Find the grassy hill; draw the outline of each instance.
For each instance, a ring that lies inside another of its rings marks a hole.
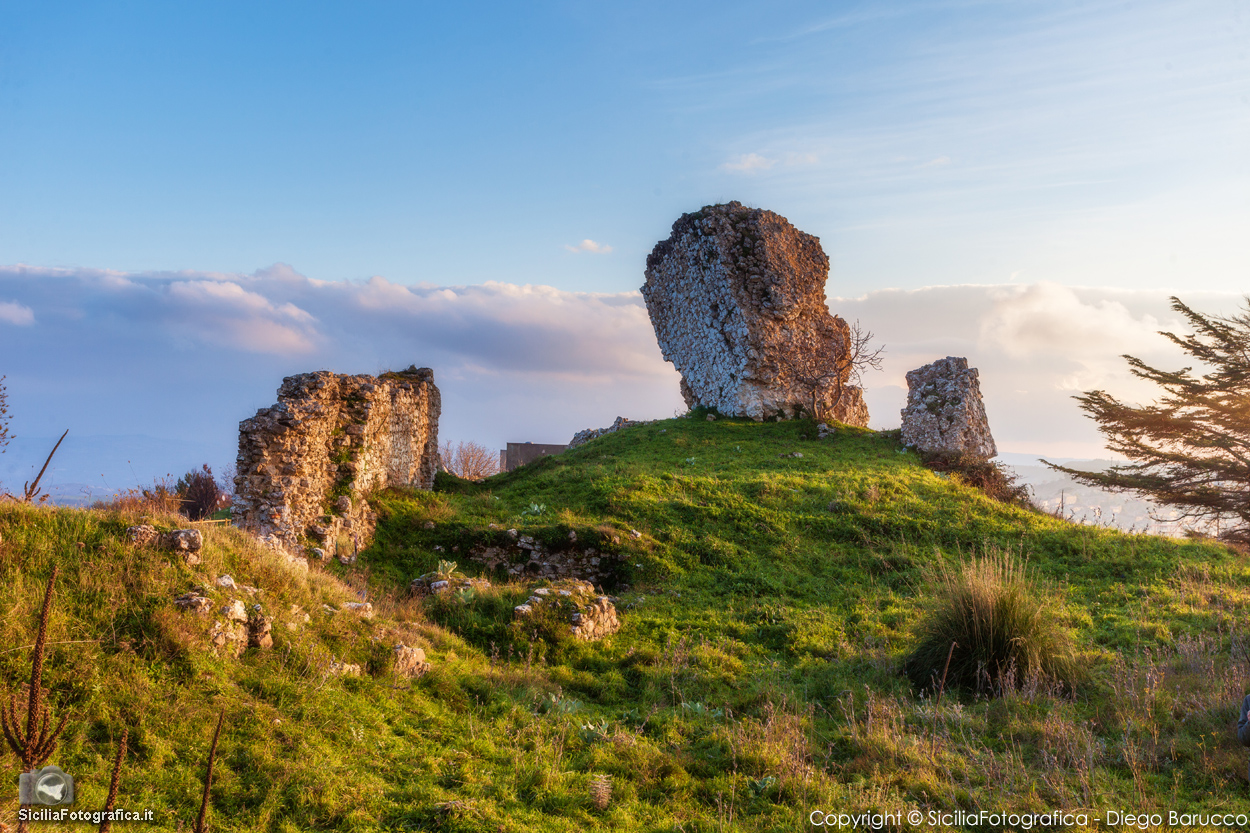
[[[1250,669],[1244,625],[1250,604],[1250,569],[1245,556],[1213,543],[1171,540],[1076,525],[988,499],[953,476],[936,475],[899,447],[896,433],[845,429],[822,441],[810,422],[707,421],[697,414],[625,430],[477,485],[441,476],[435,492],[392,491],[378,496],[379,536],[356,564],[294,573],[233,528],[207,528],[203,564],[189,568],[176,555],[124,543],[134,513],[0,506],[0,682],[15,691],[28,676],[42,589],[54,564],[60,565],[44,676],[54,716],[73,715],[54,762],[77,778],[79,810],[103,806],[117,734],[130,726],[131,752],[122,771],[118,806],[155,811],[155,830],[190,829],[198,809],[204,763],[217,712],[226,712],[212,792],[211,830],[806,830],[810,813],[921,812],[926,820],[897,829],[930,829],[928,812],[1099,810],[1247,811],[1246,757],[1231,732]],[[900,671],[923,626],[933,568],[994,552],[1026,560],[1040,592],[1056,598],[1056,618],[1075,640],[1080,677],[1068,688],[1037,676],[991,690],[918,694]],[[541,621],[514,623],[512,611],[533,585],[493,578],[493,588],[422,599],[408,598],[407,582],[449,558],[476,575],[470,549],[505,542],[508,528],[558,548],[594,545],[619,565],[604,589],[616,598],[623,629],[601,642],[577,642]],[[220,605],[235,596],[212,584],[224,572],[262,592],[243,599],[274,617],[274,649],[216,658],[205,648],[212,620],[178,612],[173,597],[199,585]],[[423,647],[434,669],[412,682],[391,673],[391,648],[398,642]],[[329,673],[333,660],[362,665],[359,679]],[[365,620],[341,606],[372,601],[377,615]],[[0,809],[0,822],[14,824],[16,792]],[[0,764],[0,780],[17,781],[12,755]],[[145,518],[166,530],[182,524],[163,515]]]

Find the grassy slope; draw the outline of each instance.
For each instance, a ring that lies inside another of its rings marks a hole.
[[[63,565],[50,640],[47,672],[54,710],[75,714],[55,762],[80,779],[79,808],[102,806],[113,736],[127,722],[134,750],[122,776],[121,805],[156,809],[162,830],[193,821],[212,722],[219,707],[227,713],[214,793],[214,830],[546,830],[799,829],[811,810],[1146,808],[1246,808],[1245,761],[1230,732],[1249,667],[1241,628],[1250,600],[1250,567],[1223,547],[1083,528],[998,503],[921,467],[893,436],[849,429],[820,442],[811,423],[707,422],[697,416],[633,428],[476,486],[444,482],[441,492],[381,495],[379,539],[354,568],[290,575],[233,529],[210,529],[204,565],[189,569],[171,556],[120,543],[131,517],[67,510],[0,509],[0,640],[15,647],[30,645],[43,583],[53,562]],[[1073,698],[1037,685],[997,700],[948,696],[938,706],[914,695],[898,672],[919,615],[924,565],[996,547],[1018,552],[1060,597],[1089,673]],[[473,573],[464,548],[502,536],[510,526],[557,544],[573,532],[624,557],[617,586],[624,629],[600,644],[577,643],[511,623],[511,607],[528,594],[519,585],[427,603],[403,599],[406,582],[448,556]],[[277,617],[274,651],[218,660],[200,648],[210,623],[175,613],[172,597],[223,572],[263,589],[266,612]],[[425,647],[436,668],[411,685],[388,675],[389,647],[399,640]],[[4,649],[0,672],[10,687],[29,675],[29,651]],[[380,609],[372,623],[322,609],[364,595]],[[588,791],[594,774],[611,775],[614,793],[607,810],[596,809]],[[372,673],[357,681],[323,672],[332,657],[364,664]],[[314,620],[296,633],[285,628],[290,604],[300,604]],[[6,758],[0,778],[15,781],[13,759]]]

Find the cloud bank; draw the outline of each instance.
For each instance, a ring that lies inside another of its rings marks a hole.
[[[216,467],[233,461],[239,421],[273,402],[282,376],[321,369],[352,373],[376,373],[413,364],[433,367],[443,396],[442,435],[497,447],[508,441],[564,442],[579,429],[609,424],[617,415],[640,419],[670,416],[683,410],[676,371],[662,360],[640,293],[584,293],[500,282],[469,286],[402,285],[377,276],[363,281],[317,281],[279,263],[248,275],[197,272],[123,273],[105,270],[0,266],[0,374],[6,375],[14,434],[33,439],[71,430],[67,444],[86,436],[143,436],[185,442]],[[864,379],[874,428],[896,428],[906,393],[905,372],[943,356],[960,354],[979,368],[991,426],[1002,451],[1092,457],[1101,452],[1100,437],[1070,396],[1098,387],[1140,402],[1156,394],[1127,372],[1122,352],[1165,367],[1182,366],[1182,358],[1157,330],[1187,331],[1163,292],[1034,285],[939,286],[916,290],[883,289],[850,299],[830,294],[830,310],[873,331],[886,348],[885,370]],[[1242,302],[1237,295],[1188,293],[1183,300],[1203,312],[1232,313]],[[137,483],[168,472],[132,471]],[[174,474],[198,462],[170,461]],[[90,473],[65,471],[64,477],[90,480]],[[110,453],[124,456],[124,448],[113,442]]]

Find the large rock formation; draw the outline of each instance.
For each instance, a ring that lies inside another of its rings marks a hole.
[[[732,202],[684,215],[673,224],[671,237],[657,244],[647,259],[646,282],[642,290],[663,356],[682,373],[681,389],[688,406],[711,406],[724,415],[763,419],[802,411],[864,427],[869,419],[860,388],[848,385],[850,330],[844,319],[830,315],[823,295],[830,265],[817,237],[798,231],[781,215]]]
[[[907,405],[902,411],[902,442],[925,453],[964,453],[985,459],[993,458],[997,453],[981,398],[978,369],[968,367],[967,358],[948,357],[906,373],[909,391]]]
[[[414,368],[377,377],[339,375],[324,371],[286,377],[278,391],[278,403],[241,422],[232,516],[234,524],[294,552],[315,548],[347,560],[370,541],[376,520],[364,497],[373,490],[389,486],[432,487],[437,465],[437,431],[442,402],[430,368]]]

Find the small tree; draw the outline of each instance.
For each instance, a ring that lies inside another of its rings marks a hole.
[[[832,419],[848,388],[861,386],[863,373],[869,369],[880,370],[885,346],[872,346],[874,334],[866,330],[857,321],[847,329],[846,341],[835,353],[831,361],[823,354],[814,351],[796,350],[782,357],[781,362],[799,384],[808,391],[809,399],[809,411],[816,420]]]
[[[481,480],[499,472],[498,452],[493,452],[481,445],[473,442],[460,442],[454,448],[449,441],[445,441],[440,447],[439,453],[444,467],[451,473],[468,480]]]
[[[1102,390],[1088,391],[1075,397],[1107,438],[1107,447],[1133,462],[1101,472],[1088,472],[1046,463],[1082,483],[1114,491],[1136,491],[1163,504],[1182,509],[1182,518],[1214,528],[1222,539],[1250,544],[1250,296],[1246,300],[1246,311],[1230,317],[1207,316],[1194,311],[1173,296],[1170,306],[1187,319],[1196,332],[1182,337],[1168,332],[1159,333],[1212,370],[1205,375],[1195,376],[1189,366],[1176,371],[1157,370],[1135,357],[1124,355],[1134,376],[1159,384],[1165,394],[1155,405],[1128,406]]]
[[[192,471],[180,478],[176,486],[176,491],[181,501],[181,511],[191,520],[201,520],[211,516],[217,509],[221,500],[221,492],[208,465],[204,464],[201,471]]]

